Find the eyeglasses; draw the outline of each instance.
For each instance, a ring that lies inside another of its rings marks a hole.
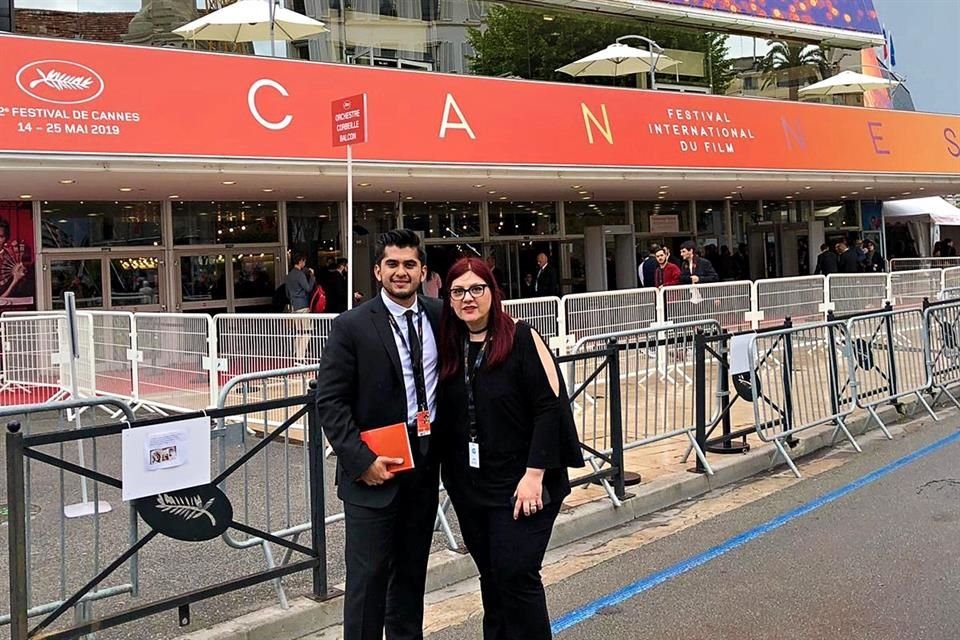
[[[459,301],[464,299],[465,296],[468,292],[472,298],[475,299],[482,297],[486,292],[489,287],[485,284],[478,284],[468,287],[470,288],[455,287],[450,289],[449,292],[451,299]]]

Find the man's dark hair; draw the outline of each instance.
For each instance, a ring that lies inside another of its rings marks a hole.
[[[649,247],[649,255],[655,255],[661,248],[661,246],[657,243],[652,243]]]
[[[301,252],[297,252],[293,254],[292,259],[291,265],[296,265],[300,262],[306,260],[306,255]]]
[[[338,268],[342,266],[346,266],[348,264],[348,260],[345,258],[337,258],[335,262],[335,267]]]
[[[419,262],[426,264],[426,256],[419,237],[414,231],[407,229],[396,229],[384,233],[380,235],[377,243],[375,257],[375,263],[379,265],[382,261],[387,247],[408,248],[417,248]]]
[[[820,250],[821,252],[826,251],[829,249],[829,245],[825,243],[824,243],[820,245]]]
[[[692,251],[696,254],[697,250],[696,243],[691,240],[686,240],[681,245],[681,249],[686,249]]]

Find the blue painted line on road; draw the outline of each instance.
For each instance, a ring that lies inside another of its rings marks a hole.
[[[909,464],[960,440],[960,431],[911,453],[833,491],[729,539],[699,554],[646,577],[563,615],[552,623],[552,632],[556,634],[584,622],[605,608],[619,604],[717,558],[791,522],[880,479]]]

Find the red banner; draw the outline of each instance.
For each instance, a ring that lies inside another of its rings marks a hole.
[[[34,241],[32,218],[32,209],[30,203],[10,202],[0,202],[0,312],[7,311],[31,310],[35,308]]]
[[[370,142],[356,148],[356,160],[453,164],[772,170],[793,170],[956,175],[960,170],[960,117],[748,99],[472,77],[71,41],[2,36],[0,40],[0,151],[253,158],[338,159],[344,156],[330,138],[325,108],[339,95],[368,94]]]

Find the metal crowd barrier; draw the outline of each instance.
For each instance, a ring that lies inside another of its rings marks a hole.
[[[622,411],[623,447],[625,451],[671,438],[686,436],[695,454],[709,474],[713,473],[704,453],[695,440],[695,402],[698,389],[694,376],[694,339],[697,332],[713,335],[721,332],[718,321],[709,319],[684,323],[659,325],[639,331],[622,331],[580,338],[572,352],[578,354],[613,341],[619,346],[619,381],[602,375],[595,376],[590,387],[581,396],[585,401],[574,402],[575,415],[578,419],[582,441],[607,455],[612,453],[613,442],[605,421],[609,418],[608,412],[598,411],[600,401],[611,386],[619,386]],[[567,382],[570,387],[589,376],[585,365],[583,370],[573,366]],[[709,390],[719,388],[716,369],[710,368],[703,383]],[[710,409],[713,420],[719,414],[720,408],[717,401]],[[596,468],[598,463],[595,456],[587,456],[586,461]]]
[[[527,322],[552,346],[566,334],[562,300],[558,297],[539,297],[533,298],[504,301],[503,307],[513,318]]]
[[[217,490],[232,476],[245,470],[258,454],[271,455],[267,448],[285,434],[288,423],[273,431],[227,466],[207,485],[194,489],[213,497],[201,507],[214,528],[217,524],[212,513],[230,519],[220,525],[249,536],[261,538],[291,553],[299,554],[305,559],[283,563],[273,568],[210,584],[195,570],[191,573],[190,554],[202,552],[199,546],[183,550],[162,568],[167,572],[176,571],[183,590],[177,594],[110,613],[96,619],[82,618],[57,628],[70,609],[104,595],[96,589],[126,564],[132,574],[131,584],[118,586],[113,592],[139,594],[135,580],[139,553],[159,535],[155,527],[141,537],[137,530],[139,504],[126,503],[131,529],[126,547],[109,562],[101,561],[102,548],[117,550],[117,545],[98,539],[105,527],[93,520],[97,539],[93,570],[82,579],[78,588],[64,588],[61,600],[52,604],[53,610],[33,611],[34,615],[43,615],[42,620],[30,628],[30,588],[14,588],[11,594],[11,636],[17,640],[25,640],[30,637],[75,638],[117,626],[165,611],[176,610],[181,627],[190,622],[190,604],[255,585],[278,580],[285,576],[305,571],[312,572],[311,594],[319,599],[328,597],[325,527],[312,527],[307,545],[274,536],[260,526],[229,517],[230,510]],[[115,494],[123,487],[115,460],[112,468],[97,467],[95,453],[93,467],[73,464],[63,458],[62,447],[87,440],[96,453],[98,443],[105,448],[126,430],[149,425],[165,424],[181,418],[223,418],[286,407],[293,411],[290,423],[304,415],[308,416],[308,443],[309,475],[303,478],[309,500],[307,506],[315,521],[323,521],[325,495],[322,468],[322,445],[312,396],[296,396],[242,407],[219,409],[173,418],[163,418],[35,434],[23,434],[18,423],[10,426],[6,438],[7,483],[9,509],[9,564],[11,585],[28,585],[31,578],[29,536],[27,464],[43,465],[63,473],[76,474]],[[66,556],[66,546],[61,544],[60,553]],[[97,402],[117,402],[108,398]]]
[[[88,491],[87,478],[81,477],[76,483],[64,473],[83,467],[96,475],[111,465],[111,459],[98,452],[96,445],[86,447],[90,457],[85,455],[83,439],[76,439],[76,459],[70,453],[74,447],[38,448],[27,460],[20,456],[8,437],[6,449],[6,503],[9,510],[7,530],[9,548],[23,554],[16,563],[10,563],[7,567],[21,573],[10,595],[11,613],[0,613],[0,625],[10,625],[13,617],[31,618],[49,614],[64,606],[71,583],[77,580],[77,566],[89,563],[95,573],[103,566],[101,533],[105,528],[104,517],[111,509],[97,482],[92,482],[92,491]],[[62,435],[72,439],[75,433],[82,432],[81,421],[93,430],[98,415],[88,409],[112,408],[132,423],[135,414],[126,402],[105,397],[62,400],[41,405],[35,404],[0,406],[0,420],[14,419],[19,438],[55,439]],[[133,556],[124,580],[110,584],[95,584],[74,604],[76,620],[89,620],[95,602],[124,594],[137,595],[139,588],[139,557]],[[126,520],[125,540],[131,544],[136,541],[138,520],[132,512]],[[44,474],[45,463],[53,454],[61,460],[59,473]],[[71,506],[85,506],[91,520],[73,520]],[[32,425],[40,414],[53,414],[52,424]],[[81,542],[90,550],[83,554],[68,553],[67,548],[76,549]],[[47,579],[40,585],[36,574],[43,574]],[[18,636],[15,628],[13,638],[27,638],[25,634]],[[55,583],[51,588],[45,588],[51,580]],[[57,504],[51,509],[50,498]]]
[[[835,435],[840,431],[859,453],[860,447],[846,426],[845,420],[856,408],[847,375],[845,324],[840,321],[786,328],[750,336],[748,346],[749,368],[749,391],[753,405],[756,432],[761,441],[772,444],[797,478],[802,477],[784,445],[791,445],[799,432],[824,424],[835,424]],[[806,348],[797,349],[799,343]]]
[[[795,324],[817,323],[823,321],[826,309],[827,293],[825,276],[799,276],[798,277],[758,280],[754,282],[754,292],[753,307],[756,317],[753,328],[782,325],[789,316]]]
[[[888,274],[889,282],[889,299],[893,306],[899,309],[915,307],[920,307],[924,304],[923,300],[938,300],[942,287],[943,272],[939,269],[918,269],[909,271],[895,272]]]
[[[899,407],[898,399],[915,394],[918,402],[934,420],[939,420],[921,393],[931,387],[930,371],[926,363],[927,353],[923,314],[919,309],[896,311],[886,311],[869,315],[853,317],[846,322],[847,356],[851,382],[857,406],[868,411],[871,420],[875,420],[888,439],[893,439],[876,410],[880,405],[889,404]]]
[[[947,268],[960,266],[960,257],[931,257],[929,258],[895,258],[890,260],[890,268],[891,272],[905,271],[923,269],[928,269]]]
[[[753,320],[751,314],[753,310],[753,283],[749,281],[701,284],[686,286],[665,287],[661,290],[664,322],[682,323],[703,320],[716,320],[724,330],[734,332],[751,329]]]
[[[574,342],[585,336],[601,335],[623,331],[635,331],[647,328],[662,319],[658,314],[658,290],[650,288],[617,291],[587,293],[567,295],[563,299],[563,308],[565,315],[565,329],[567,334]]]
[[[960,410],[960,404],[953,389],[960,381],[960,302],[946,302],[929,306],[923,310],[923,317],[925,337],[926,361],[932,391],[935,395],[931,405],[935,405],[944,395]]]
[[[845,314],[869,311],[882,308],[889,298],[887,274],[878,273],[876,274],[832,274],[827,277],[827,286],[829,309],[838,314]]]

